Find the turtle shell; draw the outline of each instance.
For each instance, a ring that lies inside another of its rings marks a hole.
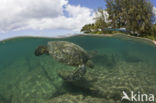
[[[88,54],[84,49],[77,45],[73,43],[65,41],[50,41],[49,43],[48,41],[48,46],[49,54],[56,60],[62,63],[64,63],[70,65],[76,66],[84,64],[86,64],[89,58],[89,55]]]

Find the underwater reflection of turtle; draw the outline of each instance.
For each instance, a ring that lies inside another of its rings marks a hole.
[[[86,72],[86,66],[91,67],[89,68],[93,68],[94,66],[91,60],[90,60],[91,58],[88,53],[84,49],[77,45],[73,43],[65,41],[51,41],[49,42],[48,42],[47,46],[39,46],[35,51],[35,55],[38,56],[42,55],[43,54],[47,54],[52,56],[56,61],[67,64],[73,66],[78,67],[78,69],[77,69],[71,73],[71,74],[66,77],[62,78],[69,81],[75,80],[79,80]]]

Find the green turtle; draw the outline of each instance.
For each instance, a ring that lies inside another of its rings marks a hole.
[[[43,46],[43,45],[38,47],[35,51],[35,55],[38,56],[43,55],[41,54],[46,54],[52,56],[56,61],[73,66],[74,66],[79,68],[75,70],[77,71],[72,72],[71,74],[64,78],[62,79],[71,80],[69,81],[74,80],[79,80],[86,72],[86,66],[91,67],[89,68],[93,68],[94,66],[91,60],[90,60],[91,58],[87,52],[88,51],[86,51],[81,47],[80,46],[75,44],[71,42],[63,41],[49,41],[47,45]]]

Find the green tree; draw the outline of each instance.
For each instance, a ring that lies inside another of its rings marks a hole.
[[[94,31],[94,24],[87,24],[83,26],[81,30],[81,32],[88,33],[90,33]]]
[[[150,33],[152,26],[153,26],[152,23],[154,17],[153,12],[152,13],[153,7],[149,0],[105,0],[107,4],[106,3],[107,9],[107,11],[109,15],[109,19],[111,20],[111,25],[113,28],[117,28],[124,27],[133,34],[140,34],[140,36],[142,36]]]
[[[153,27],[153,36],[156,37],[156,22]]]
[[[95,18],[94,16],[95,23],[91,24],[87,24],[82,27],[81,32],[88,33],[99,33],[97,34],[101,33],[105,33],[105,28],[109,27],[108,26],[107,20],[107,16],[108,16],[106,11],[102,9],[98,9],[95,13]]]
[[[96,14],[94,18],[95,22],[95,28],[96,30],[94,31],[101,31],[101,33],[104,33],[105,32],[105,28],[109,27],[108,26],[107,19],[107,15],[106,11],[102,9],[98,9],[96,12]]]

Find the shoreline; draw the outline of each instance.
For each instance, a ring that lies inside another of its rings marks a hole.
[[[153,40],[153,42],[156,46],[156,41]]]

